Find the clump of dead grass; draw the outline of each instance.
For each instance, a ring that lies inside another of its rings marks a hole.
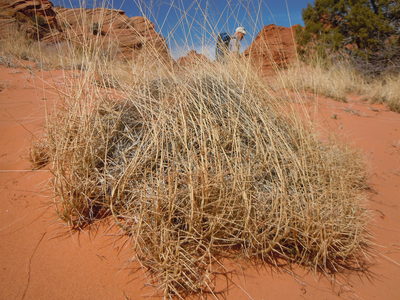
[[[365,82],[363,78],[355,70],[351,68],[345,62],[336,64],[327,65],[319,61],[308,64],[300,62],[292,65],[286,70],[282,70],[278,72],[277,84],[282,87],[291,89],[300,92],[304,92],[304,91],[326,96],[341,101],[346,102],[347,95],[350,93],[359,93],[363,90]]]
[[[400,76],[395,74],[382,75],[375,78],[366,78],[363,76],[351,66],[350,62],[343,61],[336,64],[330,64],[317,60],[308,64],[300,62],[291,66],[286,70],[278,71],[278,75],[274,86],[280,88],[292,90],[299,93],[310,92],[328,97],[345,102],[349,94],[356,94],[364,97],[367,101],[385,103],[393,111],[400,112]]]
[[[388,75],[382,79],[375,80],[370,83],[364,87],[364,92],[366,99],[370,99],[371,101],[381,103],[386,103],[391,111],[400,112],[400,74],[396,75]]]
[[[23,34],[17,31],[14,35],[7,36],[1,39],[0,40],[0,54],[2,57],[1,61],[6,65],[10,67],[17,67],[21,66],[20,60],[35,62],[36,63],[40,62],[43,64],[49,64],[50,60],[54,62],[56,58],[52,53],[51,57],[48,55],[43,55],[43,49],[40,44],[40,42],[30,40]]]
[[[34,170],[40,169],[47,165],[49,162],[49,158],[50,160],[49,154],[48,143],[43,139],[36,139],[32,144],[32,145],[29,150],[29,160],[31,163]]]
[[[7,56],[0,55],[0,65],[2,65],[8,67],[14,67],[14,63],[11,57]]]
[[[26,67],[26,61],[31,62],[37,68],[45,70],[58,69],[66,69],[83,70],[87,68],[87,64],[92,58],[112,51],[108,49],[103,50],[96,41],[89,45],[79,45],[74,43],[72,39],[67,39],[64,41],[45,42],[29,39],[21,32],[16,31],[14,35],[6,36],[0,39],[0,64],[10,67]],[[103,59],[109,62],[114,58],[110,55]]]
[[[53,165],[54,184],[60,216],[74,228],[80,228],[104,216],[112,215],[124,231],[132,237],[135,256],[148,271],[161,292],[166,297],[213,292],[216,274],[223,271],[221,259],[226,257],[259,260],[277,265],[281,259],[327,273],[337,272],[346,269],[363,270],[368,248],[368,237],[366,230],[367,214],[360,201],[365,183],[364,171],[359,159],[352,151],[338,145],[321,143],[308,127],[293,114],[284,112],[285,104],[276,100],[259,78],[249,71],[249,66],[240,66],[236,64],[213,65],[177,73],[169,70],[136,78],[134,84],[119,81],[119,94],[107,94],[102,86],[90,84],[100,71],[82,73],[80,89],[71,90],[66,100],[49,121],[47,128],[47,150]]]

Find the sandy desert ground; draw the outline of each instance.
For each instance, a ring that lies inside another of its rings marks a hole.
[[[0,299],[145,299],[153,293],[152,288],[146,287],[143,271],[133,272],[138,265],[129,261],[130,255],[129,243],[122,237],[115,236],[116,231],[104,223],[79,233],[73,233],[57,218],[49,189],[50,172],[46,169],[32,171],[27,156],[34,135],[40,134],[45,120],[46,111],[58,97],[57,86],[63,84],[63,71],[43,71],[0,67],[0,271]],[[371,190],[368,195],[367,206],[373,211],[373,222],[370,227],[375,240],[378,255],[371,269],[371,277],[355,274],[345,275],[332,285],[326,278],[319,278],[312,274],[306,274],[300,267],[292,270],[298,275],[294,277],[286,272],[248,266],[236,267],[237,273],[234,277],[234,283],[226,295],[226,299],[400,299],[400,114],[391,112],[384,105],[366,103],[356,97],[350,97],[348,104],[323,98],[310,99],[310,113],[322,135],[334,132],[344,141],[354,146],[362,152],[367,165]]]

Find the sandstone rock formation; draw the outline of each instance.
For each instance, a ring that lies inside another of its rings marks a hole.
[[[119,10],[101,8],[89,9],[78,8],[72,9],[56,7],[48,0],[0,0],[0,38],[12,35],[18,30],[30,38],[39,40],[46,44],[52,44],[66,40],[71,41],[77,45],[94,45],[99,48],[106,48],[108,52],[113,52],[117,57],[125,59],[137,59],[141,57],[160,57],[166,60],[171,60],[167,46],[163,37],[156,32],[154,24],[144,17],[127,17],[123,11]]]
[[[177,60],[177,64],[181,67],[188,67],[195,66],[199,64],[209,62],[209,60],[205,55],[198,53],[194,50],[190,50],[185,56],[181,57]]]
[[[165,59],[170,59],[169,52],[164,38],[156,32],[154,24],[144,17],[129,17],[121,10],[99,8],[93,9],[87,9],[79,8],[75,9],[55,8],[58,19],[64,32],[65,37],[78,43],[88,39],[94,40],[99,44],[105,47],[114,49],[117,53],[118,57],[127,59],[140,57],[141,53],[146,56],[159,56]]]
[[[264,75],[269,75],[279,68],[284,68],[297,59],[296,51],[295,36],[295,30],[298,25],[288,28],[271,24],[263,28],[249,47],[244,53],[244,56],[251,60],[255,67]]]
[[[128,17],[122,10],[100,8],[92,9],[78,8],[74,9],[55,7],[49,0],[0,0],[0,39],[14,34],[18,31],[33,39],[39,40],[46,44],[53,44],[64,41],[71,41],[76,45],[91,45],[97,50],[104,50],[104,53],[111,53],[119,58],[150,61],[155,57],[160,58],[165,62],[172,62],[165,40],[160,34],[156,32],[154,24],[144,17]],[[274,69],[284,67],[296,59],[296,48],[294,40],[294,33],[295,27],[288,28],[274,25],[264,27],[244,54],[263,74],[271,74]],[[193,65],[201,61],[208,61],[206,57],[191,50],[185,57],[179,59],[177,64],[181,66]]]
[[[14,33],[19,30],[26,34],[28,38],[34,38],[41,39],[52,30],[59,30],[55,11],[53,9],[53,4],[47,0],[0,0],[0,37],[16,34]]]

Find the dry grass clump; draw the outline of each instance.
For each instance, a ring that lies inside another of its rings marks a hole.
[[[361,190],[364,186],[364,173],[356,154],[337,145],[320,143],[309,129],[290,114],[282,114],[284,104],[276,101],[259,79],[247,72],[248,66],[216,65],[176,74],[165,72],[162,77],[143,77],[132,86],[121,82],[123,94],[106,97],[103,89],[89,84],[90,80],[78,80],[85,83],[71,95],[48,124],[48,147],[53,167],[58,209],[62,218],[77,229],[101,217],[112,215],[124,231],[132,237],[134,252],[140,263],[148,269],[160,291],[165,297],[182,296],[189,294],[214,292],[215,276],[223,270],[221,259],[225,257],[255,259],[275,264],[281,259],[327,273],[350,269],[363,270],[368,242],[366,230],[366,212],[359,203]]]
[[[19,66],[18,60],[22,60],[34,62],[39,63],[39,62],[43,65],[47,65],[51,62],[53,66],[56,59],[56,52],[50,54],[46,52],[39,42],[27,39],[26,36],[19,32],[15,32],[14,36],[8,36],[0,40],[0,54],[7,66],[14,67]],[[58,67],[62,63],[58,60]]]
[[[400,74],[396,75],[389,75],[382,79],[376,80],[365,86],[364,91],[366,98],[374,102],[385,103],[387,104],[390,110],[400,113]]]
[[[8,67],[14,67],[14,63],[11,57],[9,56],[3,56],[1,53],[0,58],[0,65],[2,65]]]
[[[47,70],[52,69],[75,69],[82,70],[86,69],[91,59],[109,51],[107,50],[99,49],[98,45],[95,40],[91,45],[80,46],[69,40],[47,44],[40,41],[28,39],[22,32],[15,32],[15,35],[3,37],[0,41],[0,64],[10,67],[24,67],[27,65],[23,62],[28,61],[34,63],[36,67]],[[109,61],[113,58],[107,57],[104,61]]]
[[[299,92],[306,91],[330,97],[337,100],[346,102],[346,98],[349,93],[359,93],[363,90],[365,82],[363,78],[352,68],[344,62],[328,66],[325,65],[321,62],[317,61],[311,64],[300,63],[292,65],[288,70],[283,70],[278,73],[277,85],[282,87],[291,89]]]
[[[335,65],[328,65],[318,61],[309,64],[301,63],[292,65],[288,70],[283,70],[279,71],[274,87],[289,89],[298,92],[302,92],[306,91],[325,96],[341,101],[346,101],[347,96],[351,93],[361,95],[367,100],[374,102],[386,103],[391,111],[400,112],[400,75],[395,75],[391,74],[369,79],[365,78],[351,66],[349,62],[344,61]]]
[[[29,160],[31,163],[34,170],[40,169],[47,165],[48,164],[50,159],[49,155],[49,151],[47,142],[43,139],[40,139],[33,142],[29,152]]]

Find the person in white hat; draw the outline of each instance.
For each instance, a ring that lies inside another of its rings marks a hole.
[[[216,57],[217,61],[225,61],[226,56],[229,52],[239,56],[240,52],[240,42],[244,37],[246,35],[246,31],[245,28],[240,26],[240,27],[236,28],[235,34],[233,35],[232,36],[224,32],[219,34],[217,38],[216,53]]]
[[[237,27],[235,33],[232,37],[230,43],[230,52],[238,55],[240,52],[241,41],[247,33],[244,27],[240,26],[241,27]]]

